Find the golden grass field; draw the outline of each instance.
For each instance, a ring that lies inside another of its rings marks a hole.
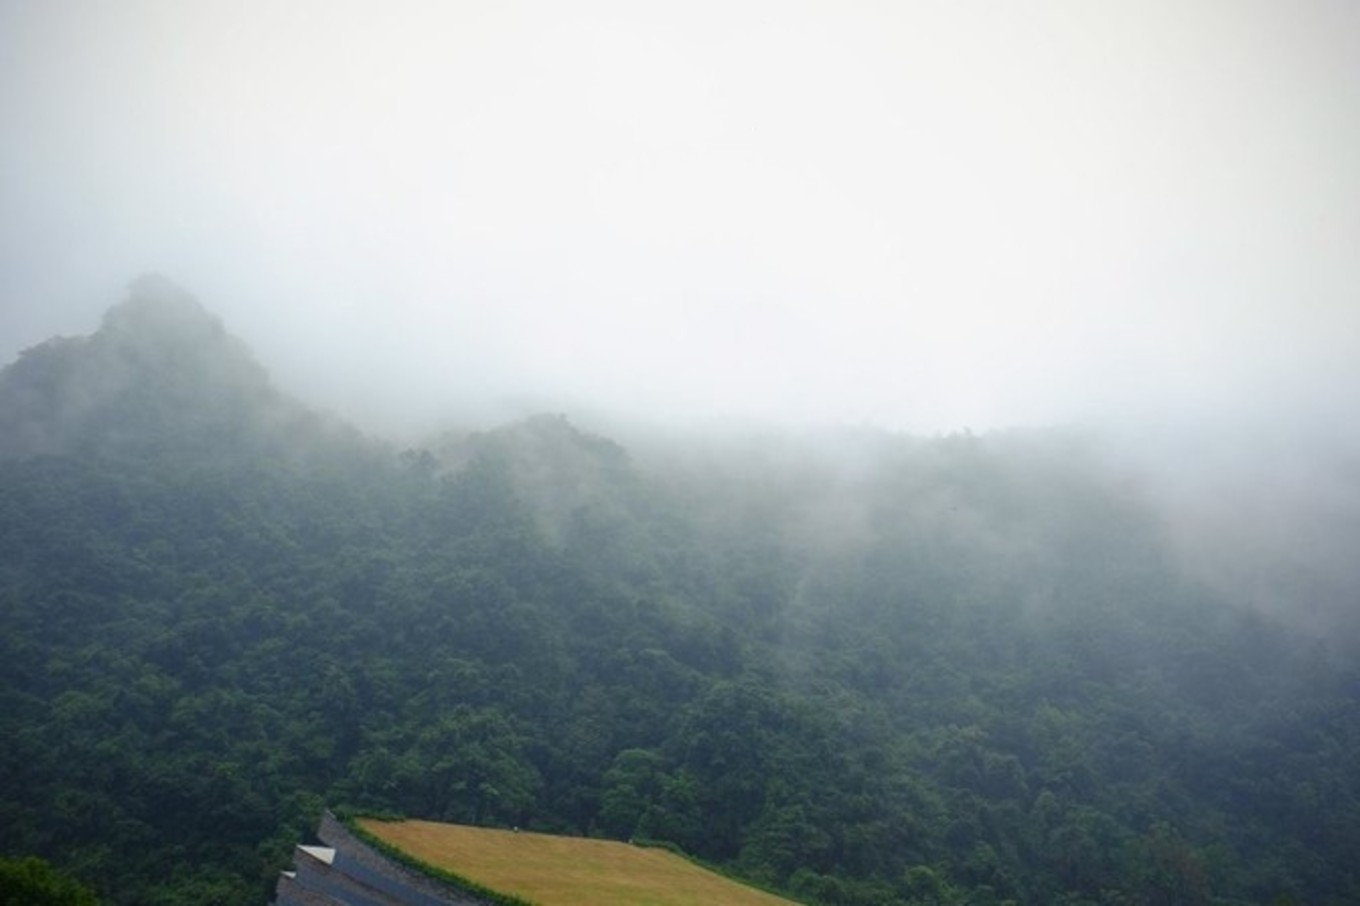
[[[541,906],[789,906],[792,902],[740,884],[699,867],[671,853],[618,842],[469,827],[414,820],[391,822],[360,818],[360,827],[420,860],[502,893],[517,895]]]

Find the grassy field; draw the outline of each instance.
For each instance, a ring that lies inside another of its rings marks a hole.
[[[542,906],[789,906],[792,902],[742,885],[701,868],[669,852],[608,841],[479,828],[412,820],[395,822],[361,819],[359,824],[370,833],[421,860],[498,891],[522,897]]]

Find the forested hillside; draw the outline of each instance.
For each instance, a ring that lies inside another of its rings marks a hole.
[[[639,453],[550,415],[400,451],[309,411],[276,390],[246,349],[191,299],[163,282],[142,281],[92,337],[52,341],[25,353],[0,379],[0,857],[43,857],[114,904],[260,904],[324,805],[468,823],[665,842],[815,905],[1360,903],[1360,680],[1351,637],[1310,633],[1203,583],[1185,568],[1144,488],[1080,435],[1052,431],[918,438],[867,430],[826,439],[768,437]]]

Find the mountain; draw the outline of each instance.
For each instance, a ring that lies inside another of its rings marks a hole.
[[[326,433],[352,431],[322,419],[277,391],[250,351],[188,293],[161,276],[144,276],[133,283],[127,298],[107,312],[99,330],[90,337],[53,339],[26,351],[0,374],[0,457],[19,458],[36,455],[179,456],[216,457],[252,448],[257,452],[319,448]]]
[[[662,842],[809,904],[867,906],[937,903],[1346,903],[1360,901],[1360,671],[1344,626],[1323,638],[1197,577],[1152,494],[1086,436],[1044,430],[919,439],[875,431],[630,448],[548,415],[399,452],[314,414],[276,389],[246,349],[185,293],[160,280],[143,280],[92,337],[43,343],[0,374],[0,856],[41,857],[117,904],[266,903],[278,872],[327,806],[474,825]],[[1306,610],[1307,580],[1290,583]]]

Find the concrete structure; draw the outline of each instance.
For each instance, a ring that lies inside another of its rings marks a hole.
[[[393,860],[355,836],[328,811],[321,820],[317,836],[326,846],[298,846],[295,851],[295,870],[283,872],[276,887],[275,906],[491,906],[487,900],[461,891]]]

